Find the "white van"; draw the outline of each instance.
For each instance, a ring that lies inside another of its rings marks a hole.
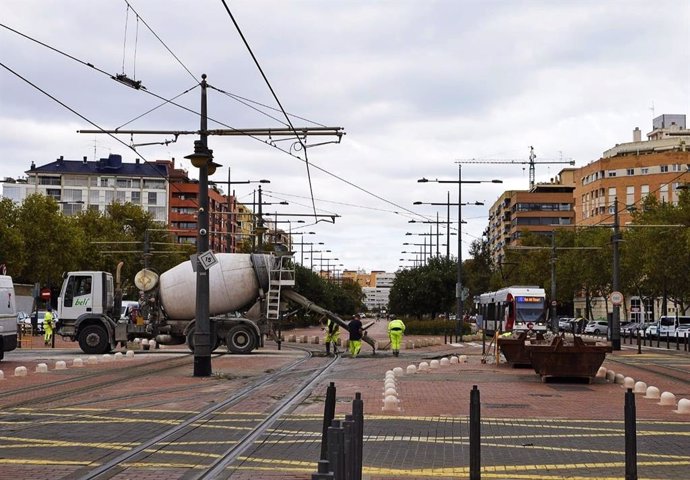
[[[17,326],[16,301],[12,278],[6,275],[0,275],[0,361],[4,356],[4,352],[15,350],[17,347]]]
[[[676,336],[676,330],[679,325],[685,325],[690,324],[690,316],[661,316],[659,319],[659,327],[658,332],[659,338],[664,339],[668,336],[672,338]]]

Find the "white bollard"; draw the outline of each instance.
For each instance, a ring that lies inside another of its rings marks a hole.
[[[95,356],[89,356],[87,359],[87,364],[97,364],[98,362],[98,358]]]
[[[110,362],[112,359],[111,355],[109,354],[103,354],[101,358],[101,361],[105,363],[106,362]]]
[[[149,350],[149,340],[147,339],[142,339],[141,344],[143,350]]]
[[[598,372],[597,370],[596,378],[606,378],[607,369],[604,367],[599,367]]]
[[[157,348],[157,342],[155,340],[151,339],[150,341],[149,339],[149,347],[152,351],[153,350]]]
[[[387,388],[386,388],[384,393],[384,397],[391,395],[397,397],[398,395],[397,391],[395,388],[389,387]]]
[[[459,360],[457,356],[451,356],[450,359],[450,364],[453,365],[458,364],[459,362]]]
[[[384,405],[382,409],[382,410],[387,411],[399,411],[399,401],[397,397],[392,395],[390,396],[386,396],[384,400]]]
[[[429,364],[426,362],[420,362],[418,370],[421,372],[428,372],[429,370]]]
[[[289,335],[288,336],[288,342],[292,343],[296,343],[296,336],[295,334],[291,334]]]
[[[134,351],[132,350],[128,350],[125,355],[126,357],[126,358],[130,359],[134,358]]]
[[[415,374],[417,371],[417,367],[414,365],[408,365],[406,368],[406,372],[408,375],[411,374]]]
[[[659,405],[663,405],[666,406],[670,405],[675,406],[676,404],[675,396],[673,393],[669,392],[663,392],[660,397],[660,402],[658,402]]]
[[[35,369],[35,373],[46,373],[48,372],[48,368],[46,363],[41,363],[37,364]]]
[[[460,355],[459,358],[459,363],[467,363],[467,355]]]
[[[657,387],[653,386],[648,386],[646,392],[645,396],[642,398],[651,399],[660,399],[660,391]]]
[[[386,380],[384,383],[384,389],[391,388],[396,388],[396,384],[395,381],[390,380]]]
[[[448,366],[450,363],[449,359],[446,357],[440,359],[440,365],[443,366]]]
[[[431,360],[430,364],[430,368],[433,370],[435,370],[439,368],[440,364],[438,360],[434,359],[435,360]]]
[[[612,370],[608,370],[606,374],[606,377],[607,381],[613,382],[615,379],[616,372]]]
[[[623,384],[625,379],[624,375],[623,375],[619,373],[615,375],[614,379],[614,383],[619,384]]]
[[[402,368],[401,367],[397,367],[393,369],[393,371],[396,377],[400,377],[404,375],[404,372]]]
[[[18,366],[20,367],[16,367],[15,370],[14,376],[17,377],[23,377],[27,376],[28,372],[27,368],[24,366]]]
[[[386,376],[392,375],[393,377],[395,373],[391,368],[391,370],[387,370],[386,372]]]
[[[119,361],[123,359],[124,358],[124,354],[123,356],[122,352],[116,352],[114,355],[114,357],[115,361]]]
[[[626,390],[630,388],[634,388],[635,382],[635,380],[631,377],[625,377],[623,381],[623,383],[622,388],[626,389]]]
[[[83,367],[84,364],[82,359],[77,357],[77,358],[74,359],[72,363],[73,367]]]
[[[1,369],[0,372],[0,380],[4,380],[4,373]]]
[[[674,410],[674,413],[685,414],[690,414],[690,400],[685,398],[683,398],[678,401],[677,410]]]
[[[635,383],[633,391],[635,393],[646,393],[647,388],[647,384],[645,382],[639,381]]]
[[[64,370],[68,367],[66,367],[66,362],[64,361],[56,361],[55,366],[55,370]]]

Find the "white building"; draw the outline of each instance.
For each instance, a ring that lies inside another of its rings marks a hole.
[[[155,220],[167,223],[169,190],[168,175],[172,162],[168,161],[145,162],[123,163],[120,155],[112,154],[107,158],[89,162],[85,157],[81,160],[65,160],[62,156],[55,161],[39,167],[32,163],[30,170],[26,171],[27,176],[26,181],[14,181],[7,178],[2,184],[2,196],[20,204],[28,195],[39,193],[52,197],[59,203],[64,214],[71,215],[86,209],[93,209],[103,212],[113,202],[123,203],[128,202],[138,205],[151,214]]]

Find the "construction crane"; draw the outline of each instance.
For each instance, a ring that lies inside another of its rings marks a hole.
[[[567,164],[574,166],[575,162],[571,159],[566,159],[558,161],[545,161],[535,162],[536,156],[534,152],[534,147],[530,145],[530,151],[529,160],[500,160],[488,159],[484,160],[468,159],[462,159],[457,161],[456,163],[463,164],[529,164],[529,177],[530,191],[535,185],[535,164]]]

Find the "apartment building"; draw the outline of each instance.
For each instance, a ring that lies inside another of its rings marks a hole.
[[[603,153],[602,157],[577,170],[577,175],[574,195],[578,205],[576,212],[576,221],[578,225],[589,225],[603,223],[611,223],[614,199],[618,200],[619,219],[622,225],[630,221],[632,212],[640,207],[645,197],[653,194],[659,201],[677,203],[679,194],[678,187],[690,181],[690,147],[690,130],[687,129],[685,115],[661,115],[653,120],[653,128],[644,142],[641,138],[641,131],[637,127],[633,132],[633,141],[617,145]]]
[[[383,271],[374,271],[368,272],[353,270],[345,270],[343,273],[343,278],[358,283],[362,288],[365,298],[364,302],[368,311],[379,311],[388,307],[389,294],[395,280],[396,274]]]
[[[530,190],[513,190],[504,192],[492,206],[489,211],[489,223],[487,231],[490,251],[494,264],[499,265],[504,261],[506,248],[520,244],[520,238],[527,232],[542,235],[550,235],[554,229],[575,223],[575,213],[573,193],[575,188],[574,181],[576,169],[568,168],[563,170],[549,183],[538,184]]]
[[[55,161],[38,167],[32,162],[25,181],[3,181],[3,196],[20,203],[29,195],[38,193],[55,198],[64,214],[71,215],[87,209],[103,211],[113,202],[130,202],[140,206],[158,221],[168,222],[168,174],[169,162],[165,161],[147,162],[123,163],[120,155],[112,154],[97,161],[88,161],[86,157],[81,160],[67,160],[62,156]]]

